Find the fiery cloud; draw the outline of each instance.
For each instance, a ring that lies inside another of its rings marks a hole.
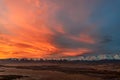
[[[10,1],[8,0],[2,0],[2,6],[0,6],[2,14],[1,13],[0,20],[0,25],[1,23],[0,31],[1,29],[0,38],[1,36],[0,42],[1,46],[0,44],[1,49],[0,52],[1,58],[15,57],[19,58],[23,57],[32,58],[30,57],[36,58],[53,57],[53,56],[57,58],[67,56],[74,56],[82,54],[87,53],[92,50],[89,50],[91,49],[84,47],[84,48],[79,44],[84,43],[94,43],[94,39],[87,34],[87,35],[83,33],[79,33],[81,37],[77,38],[74,34],[73,36],[69,31],[66,30],[69,28],[68,23],[63,24],[61,20],[59,17],[59,13],[57,12],[63,12],[60,10],[67,10],[62,8],[72,6],[72,1],[70,1],[70,5],[68,2],[68,6],[65,6],[62,0],[58,6],[58,2],[54,1],[56,2],[53,3],[47,0],[21,0],[23,1],[17,0]],[[77,21],[75,20],[79,21],[79,19],[77,20],[74,16],[75,13],[78,13],[75,11],[72,16],[72,12],[70,12],[70,14],[72,17],[70,17],[73,21],[73,23]],[[73,29],[74,29],[74,24],[72,28],[72,26],[70,26],[71,30],[74,32],[75,30],[72,30]],[[73,9],[75,8],[73,5]],[[1,8],[5,8],[5,10],[3,9]],[[83,1],[82,1],[83,3],[85,2]],[[68,11],[69,13],[69,8]],[[82,14],[83,15],[84,11]]]
[[[103,39],[103,35],[102,37],[98,30],[100,28],[97,21],[95,22],[91,17],[94,11],[97,4],[100,5],[100,0],[90,0],[92,1],[86,0],[68,0],[70,1],[64,0],[11,0],[13,1],[7,0],[1,0],[0,3],[0,58],[9,58],[13,57],[20,58],[24,57],[27,58],[57,58],[64,57],[75,56],[87,53],[93,53],[100,50],[99,49],[101,46],[100,42],[103,42],[109,39]]]

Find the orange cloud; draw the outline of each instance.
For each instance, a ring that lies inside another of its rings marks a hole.
[[[76,37],[74,36],[70,36],[71,39],[85,43],[91,44],[95,44],[96,43],[95,39],[88,34],[82,33],[84,34],[79,34],[81,35]]]
[[[57,46],[54,44],[53,43],[52,37],[58,34],[67,35],[65,36],[72,40],[84,43],[95,44],[95,41],[93,37],[92,37],[87,33],[81,33],[79,37],[76,37],[72,35],[69,35],[65,28],[67,26],[63,24],[58,20],[57,19],[57,15],[59,12],[60,9],[61,11],[60,5],[56,5],[56,3],[53,3],[48,0],[11,0],[13,1],[7,0],[5,0],[3,1],[4,5],[0,7],[4,7],[6,9],[5,11],[0,9],[1,13],[2,11],[2,16],[0,16],[0,58],[7,58],[12,57],[20,58],[24,57],[29,58],[38,58],[51,57],[55,54],[57,55],[57,52],[61,52],[59,56],[54,56],[55,57],[74,56],[79,55],[90,52],[92,51],[88,48],[85,48],[81,47],[76,49],[68,48],[61,48]],[[74,19],[72,20],[78,21],[78,17],[76,20],[76,17],[73,16],[70,18],[74,17]],[[72,13],[70,10],[71,14],[69,15],[72,15]],[[82,16],[84,13],[83,11]],[[56,36],[59,37],[59,35]],[[86,21],[86,16],[85,19]]]
[[[85,53],[91,52],[91,50],[86,48],[81,48],[79,49],[71,50],[67,50],[67,52],[63,52],[64,55],[67,56],[77,56],[81,55]]]

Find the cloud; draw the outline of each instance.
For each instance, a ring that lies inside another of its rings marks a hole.
[[[64,0],[51,0],[53,1],[47,0],[11,0],[13,1],[5,0],[1,0],[0,3],[0,42],[0,46],[2,50],[0,56],[1,54],[4,58],[13,57],[18,57],[16,58],[26,57],[30,58],[31,57],[40,57],[45,58],[50,57],[54,58],[74,56],[78,56],[83,54],[102,53],[106,53],[104,52],[114,47],[108,47],[111,45],[118,48],[120,46],[118,45],[117,44],[119,39],[117,36],[119,28],[118,26],[119,24],[119,19],[117,18],[119,15],[119,11],[117,8],[112,6],[118,3],[117,2],[116,0],[113,4],[111,2],[107,3],[109,1],[97,0],[68,0],[70,1]],[[114,21],[114,23],[112,19],[116,20]],[[109,27],[109,32],[108,30]]]

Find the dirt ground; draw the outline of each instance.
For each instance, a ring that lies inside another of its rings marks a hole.
[[[69,64],[63,63],[59,64],[55,63],[9,63],[5,64],[1,64],[0,67],[0,80],[120,80],[120,65],[118,64],[119,65],[111,64],[83,64],[79,63],[81,64],[77,64],[67,63]]]

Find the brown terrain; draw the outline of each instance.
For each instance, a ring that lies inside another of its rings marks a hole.
[[[120,64],[118,63],[109,63],[105,64],[97,63],[34,63],[30,62],[26,63],[18,63],[14,62],[16,63],[1,63],[0,68],[0,80],[120,80]]]

